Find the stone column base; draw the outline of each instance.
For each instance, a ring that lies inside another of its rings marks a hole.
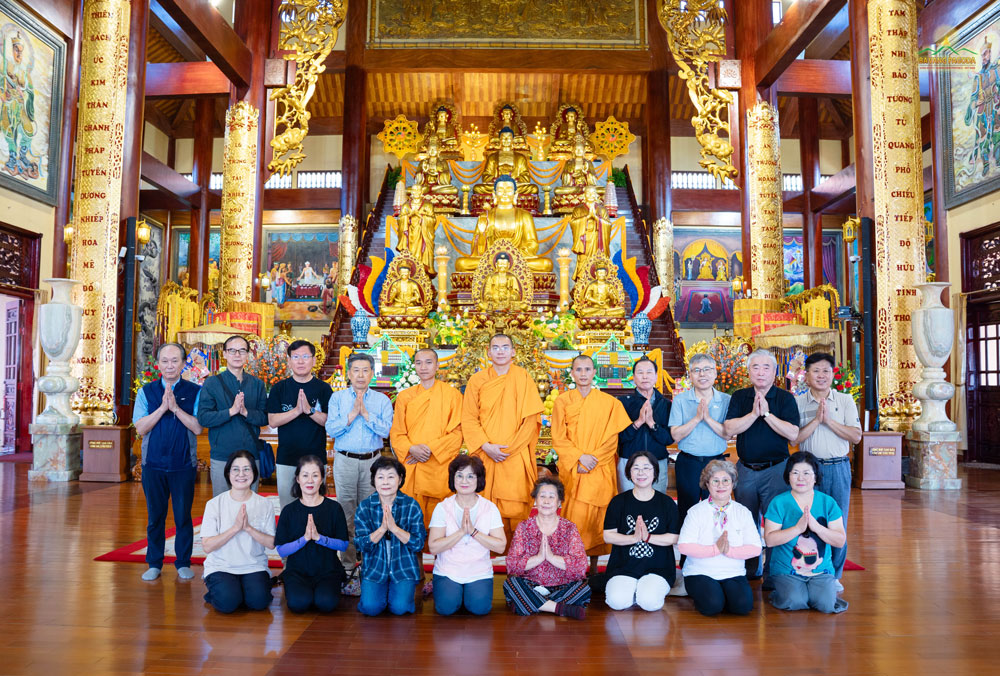
[[[64,482],[76,480],[82,471],[81,461],[82,433],[77,424],[33,424],[29,426],[33,444],[33,467],[28,473],[29,480],[45,480],[57,482]]]
[[[957,475],[957,448],[960,435],[957,431],[941,432],[911,430],[906,436],[906,442],[910,458],[910,473],[904,478],[908,487],[929,490],[952,490],[961,489],[962,481]]]

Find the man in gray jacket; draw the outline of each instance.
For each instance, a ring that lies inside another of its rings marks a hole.
[[[249,342],[241,336],[233,336],[226,340],[223,348],[227,369],[206,379],[202,388],[197,415],[198,422],[208,430],[210,446],[210,474],[214,497],[229,489],[224,476],[224,467],[230,455],[237,450],[249,451],[259,463],[257,444],[261,426],[267,425],[266,402],[267,395],[262,381],[242,371],[248,359]],[[256,491],[259,485],[256,481],[251,489]]]

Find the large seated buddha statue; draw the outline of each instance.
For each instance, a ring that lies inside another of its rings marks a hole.
[[[414,185],[423,185],[430,194],[458,195],[458,188],[452,185],[451,175],[448,162],[441,159],[439,141],[437,136],[430,136],[427,141],[427,147],[423,157],[418,164],[414,180]]]
[[[514,132],[513,146],[516,150],[528,152],[529,150],[526,140],[527,128],[516,105],[506,102],[498,103],[494,111],[493,117],[488,128],[489,141],[486,149],[488,153],[497,150],[501,147],[500,138],[500,131],[508,127]]]
[[[582,195],[586,186],[597,186],[597,176],[593,162],[586,157],[586,142],[582,135],[578,134],[574,142],[573,157],[566,161],[561,176],[561,185],[554,189],[554,194],[558,196],[569,195]],[[603,190],[599,188],[598,192],[602,194]]]
[[[430,119],[425,125],[423,134],[424,140],[420,149],[423,153],[427,151],[431,138],[437,138],[439,154],[442,159],[449,159],[460,160],[464,158],[460,148],[459,131],[457,120],[457,115],[453,106],[447,103],[439,102],[434,109]]]
[[[531,182],[528,161],[528,156],[514,149],[514,132],[508,126],[500,131],[500,149],[486,156],[482,177],[482,183],[474,186],[472,191],[476,194],[491,194],[494,190],[494,184],[500,176],[505,176],[513,180],[516,186],[516,194],[521,195],[530,194],[535,196],[538,192],[538,187]]]
[[[514,203],[517,190],[517,182],[510,175],[503,175],[496,179],[493,188],[494,206],[478,217],[474,233],[470,255],[458,258],[455,264],[456,272],[473,272],[478,266],[482,255],[493,242],[499,239],[510,239],[519,252],[525,257],[528,268],[534,272],[551,272],[553,267],[551,259],[538,257],[539,244],[533,217],[527,210],[516,207]]]
[[[553,138],[552,144],[548,153],[548,160],[567,160],[573,158],[577,135],[583,137],[585,144],[585,153],[588,157],[592,157],[594,153],[594,146],[589,140],[590,130],[583,118],[581,107],[571,104],[563,104],[559,109],[556,119],[550,129],[550,133]]]

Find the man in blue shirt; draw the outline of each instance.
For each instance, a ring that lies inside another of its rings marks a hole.
[[[346,366],[350,387],[333,393],[329,401],[325,430],[333,440],[336,453],[333,469],[337,498],[344,510],[352,543],[354,537],[354,517],[359,503],[375,491],[371,483],[371,466],[379,456],[390,431],[393,418],[393,409],[388,397],[369,388],[374,372],[374,359],[368,354],[352,353],[348,358]],[[349,577],[357,563],[357,551],[351,543],[342,556],[342,561]],[[353,593],[352,588],[344,593]]]
[[[727,446],[727,438],[722,427],[729,406],[730,396],[715,389],[717,366],[714,360],[707,354],[700,353],[692,356],[688,365],[688,375],[693,387],[675,396],[669,419],[670,431],[678,446],[679,451],[675,467],[680,518],[682,523],[689,509],[708,496],[708,492],[700,488],[700,477],[705,466],[714,459],[723,459]]]
[[[164,557],[165,529],[168,501],[172,502],[176,529],[175,548],[178,577],[187,580],[195,576],[190,567],[193,544],[193,527],[191,514],[197,466],[196,437],[202,429],[196,418],[201,387],[179,377],[187,359],[185,349],[177,343],[165,343],[157,350],[157,363],[161,378],[146,384],[138,392],[133,410],[133,423],[141,438],[142,484],[148,511],[146,561],[149,567],[142,575],[142,580],[153,581],[160,576]]]

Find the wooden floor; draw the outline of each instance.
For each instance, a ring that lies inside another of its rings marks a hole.
[[[333,615],[292,615],[285,608],[278,588],[270,612],[221,615],[205,606],[201,579],[179,582],[171,565],[155,584],[140,581],[141,564],[93,562],[96,556],[144,537],[144,501],[139,484],[28,483],[25,464],[0,463],[0,674],[209,673],[258,674],[509,673],[562,675],[578,673],[651,674],[873,674],[888,675],[993,673],[1000,628],[1000,472],[979,469],[962,472],[968,489],[961,492],[854,491],[849,529],[850,558],[868,569],[844,574],[850,609],[840,616],[779,612],[762,602],[758,583],[754,583],[757,606],[749,618],[703,618],[688,599],[670,597],[663,612],[611,612],[597,599],[584,623],[554,617],[516,618],[504,608],[498,583],[493,614],[485,618],[434,616],[432,603],[419,604],[417,617],[361,618],[350,599]],[[198,488],[195,511],[198,515],[211,490],[203,481]]]

